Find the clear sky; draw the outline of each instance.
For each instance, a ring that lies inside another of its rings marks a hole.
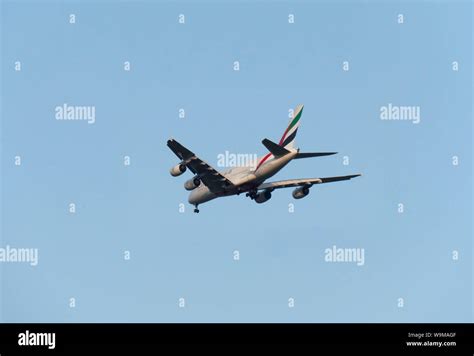
[[[405,2],[298,2],[292,1],[170,2],[1,2],[1,90],[2,207],[1,248],[38,248],[39,264],[0,262],[2,322],[472,322],[472,2]],[[200,214],[193,213],[182,184],[192,174],[173,179],[168,169],[179,162],[165,143],[172,136],[214,166],[223,152],[265,154],[262,138],[278,141],[288,122],[288,110],[301,102],[305,106],[296,142],[302,151],[338,151],[339,155],[292,162],[273,179],[316,177],[362,173],[363,178],[313,187],[307,199],[293,200],[290,189],[275,191],[270,202],[258,205],[242,195],[202,204]],[[64,105],[95,106],[95,122],[55,120],[55,107]],[[397,106],[419,106],[421,122],[380,120],[380,108],[391,104]],[[326,248],[364,248],[365,264],[325,262]],[[130,167],[122,164],[126,154],[132,159]],[[76,203],[76,213],[69,213],[69,203]],[[178,24],[178,15],[185,14],[185,24]],[[240,251],[240,261],[233,260],[234,250]],[[130,61],[131,71],[124,71],[124,61]],[[179,108],[185,109],[185,119],[179,118]],[[185,298],[185,308],[179,308],[179,298]],[[15,156],[21,156],[21,166],[15,165]],[[179,212],[180,202],[186,205],[185,213]],[[75,14],[75,24],[69,24],[70,14]],[[234,72],[234,60],[239,62],[240,70]],[[21,62],[21,71],[15,71],[15,62]],[[343,62],[348,60],[349,70],[343,71]]]

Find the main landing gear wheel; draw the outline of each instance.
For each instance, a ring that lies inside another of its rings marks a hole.
[[[247,197],[250,197],[250,199],[254,200],[257,194],[258,193],[254,190],[253,190],[251,191],[250,191],[247,193],[246,194]]]
[[[195,205],[194,213],[199,213],[198,205]]]

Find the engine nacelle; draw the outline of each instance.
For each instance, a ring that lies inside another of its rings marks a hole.
[[[299,199],[303,198],[309,194],[309,187],[305,186],[297,188],[292,192],[292,195],[294,199]]]
[[[260,204],[265,202],[271,199],[271,191],[267,190],[264,191],[259,193],[255,196],[255,202]]]
[[[180,176],[182,174],[186,171],[186,165],[182,163],[179,164],[175,166],[170,169],[170,174],[174,177]]]
[[[186,181],[184,185],[185,189],[189,191],[194,189],[198,187],[200,185],[201,181],[199,178],[199,177],[196,176]]]

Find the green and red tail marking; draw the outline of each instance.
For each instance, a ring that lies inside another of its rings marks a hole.
[[[286,148],[293,148],[294,144],[300,120],[303,110],[304,105],[298,105],[294,111],[292,118],[291,118],[288,126],[282,136],[279,142],[279,145]],[[273,155],[269,153],[263,157],[258,164],[256,168],[257,169],[269,158]]]
[[[303,105],[299,105],[295,110],[293,115],[288,126],[280,140],[279,145],[283,147],[287,147],[288,146],[292,147],[295,140],[300,120],[303,110]]]

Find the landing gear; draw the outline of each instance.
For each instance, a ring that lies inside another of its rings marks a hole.
[[[246,192],[246,196],[251,198],[253,201],[257,195],[257,191],[256,190],[252,190],[250,191],[247,193]]]
[[[194,213],[199,213],[198,205],[196,204],[195,206]]]

